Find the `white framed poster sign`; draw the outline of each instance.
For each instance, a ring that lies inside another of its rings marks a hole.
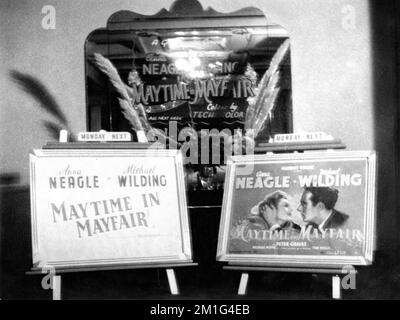
[[[217,254],[217,260],[238,264],[258,264],[272,266],[336,267],[342,265],[370,265],[373,261],[375,222],[375,170],[376,156],[373,151],[326,151],[291,154],[284,154],[233,156],[228,162]]]
[[[30,155],[31,205],[33,263],[35,267],[52,266],[57,267],[100,266],[127,264],[154,264],[192,262],[191,242],[185,191],[182,155],[178,150],[124,150],[120,149],[90,150],[36,150]]]

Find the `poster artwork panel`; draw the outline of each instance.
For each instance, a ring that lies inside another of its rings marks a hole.
[[[374,229],[375,154],[371,152],[351,152],[341,151],[329,153],[316,152],[307,154],[279,155],[268,155],[248,157],[233,157],[228,167],[228,174],[224,196],[223,216],[221,222],[218,255],[218,259],[224,261],[252,262],[288,264],[331,265],[344,264],[370,264],[372,260]],[[254,166],[252,171],[247,174],[241,174],[243,166]]]
[[[191,262],[191,248],[183,174],[182,157],[179,151],[172,150],[36,150],[30,157],[31,175],[32,231],[34,265],[73,266],[101,265],[131,263]]]

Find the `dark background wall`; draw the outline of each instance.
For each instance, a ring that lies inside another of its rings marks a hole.
[[[399,199],[399,184],[396,177],[398,173],[399,138],[398,125],[399,115],[398,110],[399,106],[398,59],[399,55],[398,50],[399,35],[398,30],[399,22],[398,9],[399,5],[397,0],[372,0],[371,5],[371,13],[373,57],[374,103],[374,115],[375,143],[378,159],[377,215],[378,247],[379,251],[386,256],[399,257]]]

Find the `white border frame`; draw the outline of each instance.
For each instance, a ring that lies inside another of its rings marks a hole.
[[[217,255],[217,260],[239,265],[256,265],[271,266],[294,267],[335,267],[347,265],[370,265],[373,261],[373,254],[375,247],[375,230],[376,226],[375,211],[375,199],[376,155],[374,151],[326,151],[322,152],[312,152],[289,154],[274,154],[260,155],[234,156],[229,159],[227,165],[227,171],[224,189],[223,203],[219,233]],[[231,219],[232,200],[234,181],[237,165],[248,165],[264,163],[278,163],[284,161],[301,161],[303,160],[327,161],[360,160],[365,160],[366,180],[365,187],[366,189],[364,219],[364,227],[365,241],[362,256],[301,255],[234,254],[227,253],[228,243],[229,227]]]
[[[154,264],[159,265],[163,263],[167,264],[180,263],[188,263],[192,262],[192,249],[190,228],[185,186],[184,180],[183,159],[181,152],[178,150],[133,149],[129,150],[121,149],[49,149],[45,150],[34,150],[34,154],[29,154],[30,166],[30,187],[31,209],[32,252],[34,267],[52,266],[57,268],[73,267],[127,265]],[[76,157],[80,158],[89,157],[95,157],[99,158],[110,157],[170,157],[174,158],[176,171],[177,195],[177,200],[179,203],[179,210],[181,238],[181,245],[182,251],[170,256],[136,257],[132,257],[117,259],[106,259],[70,261],[66,260],[62,261],[49,261],[45,259],[45,254],[39,251],[40,246],[39,242],[37,220],[35,177],[36,179],[35,160],[39,158],[50,158],[53,157]]]

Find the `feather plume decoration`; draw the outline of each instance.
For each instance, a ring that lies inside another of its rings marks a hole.
[[[136,111],[128,101],[124,99],[118,98],[118,100],[122,110],[122,112],[126,119],[131,123],[132,127],[135,131],[143,131],[143,127]]]
[[[126,88],[127,86],[121,79],[117,69],[115,67],[111,62],[110,60],[97,53],[94,53],[94,61],[96,65],[109,79],[115,89],[120,96],[122,98],[128,101],[130,100],[130,98]]]
[[[255,91],[257,96],[249,98],[248,101],[249,105],[246,112],[245,125],[245,130],[254,129],[254,136],[257,137],[265,122],[271,115],[275,105],[280,89],[277,87],[280,79],[280,66],[288,54],[289,48],[289,40],[286,40],[278,49],[272,59],[269,67],[261,79]]]
[[[140,104],[133,104],[134,100],[133,91],[132,87],[128,86],[129,85],[124,84],[127,92],[129,96],[133,106],[138,114],[139,117],[142,125],[145,130],[148,131],[151,129],[147,118],[147,114],[144,108],[143,104],[139,103]],[[139,85],[141,82],[140,78],[137,77],[138,80],[134,83],[130,82],[133,80],[129,79],[128,81],[133,85]],[[131,78],[131,75],[129,75],[129,78]]]
[[[132,127],[135,131],[145,131],[150,135],[163,137],[164,141],[174,142],[179,145],[175,140],[169,137],[161,130],[153,128],[149,123],[144,106],[140,103],[134,105],[133,89],[128,85],[123,82],[117,70],[110,60],[95,52],[94,57],[94,61],[96,65],[103,73],[107,75],[110,81],[120,97],[118,99],[123,114],[127,120],[131,123]],[[142,82],[136,70],[130,73],[128,80],[129,84],[134,85],[140,85]]]
[[[267,99],[267,101],[265,101],[265,106],[256,120],[254,125],[255,137],[256,138],[263,129],[265,125],[267,120],[271,118],[272,114],[275,104],[277,98],[280,91],[279,87],[273,91],[273,93]]]
[[[274,73],[268,82],[267,86],[259,93],[260,102],[260,106],[256,110],[252,122],[252,127],[255,131],[255,137],[257,137],[260,128],[259,124],[268,119],[272,112],[275,105],[270,103],[271,98],[275,102],[278,92],[279,94],[280,88],[276,86],[278,85],[280,78],[280,71]]]
[[[125,84],[127,92],[130,98],[129,102],[130,101],[133,107],[136,111],[138,115],[143,128],[147,131],[149,131],[151,127],[150,126],[147,118],[147,114],[144,108],[143,104],[139,103],[138,104],[134,104],[133,89],[130,87],[126,85]]]
[[[275,73],[279,70],[281,64],[285,58],[288,52],[290,46],[290,42],[288,38],[278,49],[271,61],[269,69],[267,71],[267,75],[269,78]]]
[[[244,78],[250,80],[252,84],[253,87],[255,87],[258,79],[258,76],[256,72],[252,66],[248,63],[246,69],[244,76]],[[250,124],[250,120],[254,115],[254,103],[256,98],[254,97],[250,97],[246,100],[248,100],[249,107],[247,109],[245,116],[245,126]],[[257,88],[254,89],[256,95],[258,93]]]
[[[139,103],[140,104],[135,104],[134,107],[136,110],[138,114],[142,125],[145,130],[147,131],[151,129],[151,126],[150,126],[148,121],[146,112],[144,108],[143,104]]]
[[[97,53],[94,53],[94,61],[97,67],[106,75],[120,97],[118,99],[123,114],[132,126],[133,130],[138,131],[143,131],[145,124],[147,124],[147,121],[141,120],[137,110],[134,107],[131,102],[132,101],[131,97],[133,94],[130,87],[123,82],[117,70],[110,60]]]

